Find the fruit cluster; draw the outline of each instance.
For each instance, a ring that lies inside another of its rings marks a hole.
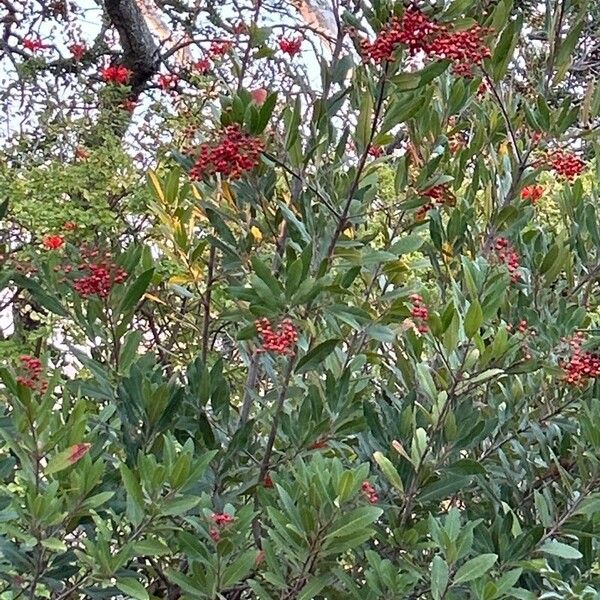
[[[562,365],[567,383],[577,386],[583,386],[591,379],[600,377],[600,355],[583,350],[582,346],[585,340],[585,333],[579,332],[568,342],[571,349],[571,355]]]
[[[216,513],[212,515],[212,519],[216,526],[210,529],[209,534],[215,543],[219,542],[221,538],[219,528],[222,528],[228,525],[234,521],[234,517],[225,513]]]
[[[16,381],[29,389],[43,393],[47,390],[48,382],[42,378],[42,363],[38,358],[27,355],[23,355],[19,357],[23,374],[17,377]]]
[[[227,127],[219,141],[215,145],[209,144],[202,144],[199,154],[194,165],[190,171],[190,177],[195,180],[199,180],[217,173],[232,180],[237,179],[258,165],[260,155],[264,149],[264,142],[259,138],[248,135],[241,130],[240,126],[236,124]]]
[[[368,150],[368,154],[373,157],[377,158],[381,157],[384,153],[384,150],[381,146],[373,144],[369,146]]]
[[[96,263],[84,263],[79,266],[79,270],[89,273],[74,282],[74,290],[81,296],[85,298],[95,295],[101,298],[106,298],[110,293],[114,284],[122,284],[128,275],[123,269],[108,261],[104,261]]]
[[[170,73],[166,74],[160,74],[158,77],[158,85],[161,89],[166,91],[175,89],[179,80],[179,76],[177,74]]]
[[[428,308],[425,305],[422,297],[418,294],[412,294],[409,298],[413,305],[411,309],[411,316],[415,319],[417,326],[418,333],[425,333],[429,330],[426,322],[429,316]]]
[[[38,38],[24,38],[22,41],[22,45],[24,48],[33,52],[37,52],[39,50],[49,47]]]
[[[229,41],[213,41],[209,48],[209,54],[211,58],[216,59],[222,57],[226,54],[231,50],[233,46],[233,42]]]
[[[421,206],[417,211],[415,216],[417,220],[423,220],[429,211],[434,208],[435,204],[454,206],[456,198],[447,185],[437,185],[421,192],[420,195],[431,199],[436,202],[429,202]]]
[[[536,204],[543,195],[544,191],[544,187],[541,185],[533,185],[529,186],[525,186],[521,193],[521,197],[524,201],[528,201],[532,204]]]
[[[547,163],[557,175],[571,181],[576,177],[581,174],[585,167],[585,163],[574,154],[563,150],[558,150],[547,154]]]
[[[303,40],[302,37],[295,38],[289,38],[281,37],[278,44],[281,51],[287,54],[292,57],[300,52]]]
[[[513,247],[511,246],[506,238],[500,237],[495,241],[495,252],[498,259],[507,266],[512,282],[515,283],[520,280],[519,267],[520,269],[520,259],[519,255]]]
[[[211,63],[208,59],[204,58],[206,59],[200,59],[193,64],[193,70],[200,74],[204,74],[208,72],[211,68]]]
[[[127,84],[131,76],[132,72],[126,67],[122,65],[112,65],[101,69],[100,73],[103,80],[107,83],[121,85]]]
[[[421,51],[436,59],[447,59],[453,62],[453,71],[458,75],[471,78],[473,66],[481,64],[491,54],[483,39],[490,31],[479,26],[474,26],[466,30],[454,31],[432,20],[416,8],[408,8],[401,18],[395,17],[380,31],[373,42],[363,39],[360,43],[362,53],[365,59],[378,63],[394,60],[394,52],[399,45],[407,46],[411,55]]]
[[[260,352],[272,352],[276,354],[289,355],[293,355],[295,345],[298,339],[298,333],[297,329],[291,320],[287,318],[283,320],[277,330],[273,330],[272,325],[266,317],[255,321],[255,326],[261,339],[262,345],[258,350]]]
[[[51,250],[55,250],[61,248],[64,244],[64,238],[60,235],[51,234],[44,237],[42,243],[45,248]]]
[[[85,44],[80,42],[73,42],[68,48],[70,51],[73,58],[77,61],[81,60],[87,51],[87,48]]]
[[[376,504],[379,500],[379,498],[375,488],[371,485],[369,481],[364,481],[361,486],[361,489],[368,502],[372,504]]]

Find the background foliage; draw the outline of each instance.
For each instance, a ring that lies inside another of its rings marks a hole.
[[[597,346],[599,254],[597,133],[600,104],[597,3],[566,0],[545,3],[457,0],[421,8],[437,22],[459,32],[479,23],[491,54],[465,79],[448,62],[396,47],[393,61],[364,61],[358,37],[373,39],[404,6],[380,1],[301,4],[296,15],[285,2],[225,3],[107,1],[99,3],[4,1],[2,70],[5,131],[0,152],[2,414],[0,428],[0,598],[268,599],[595,599],[600,597],[599,524],[600,391]],[[237,179],[215,176],[193,180],[188,173],[202,144],[214,144],[232,122],[265,143],[258,164]],[[267,351],[255,321],[265,318],[276,328],[287,318],[299,334],[285,352]],[[126,86],[109,82],[101,69],[122,64],[131,71]],[[81,280],[106,283],[106,293],[83,291]],[[301,43],[298,54],[285,53],[280,38]],[[565,164],[580,159],[582,171],[564,176]]]

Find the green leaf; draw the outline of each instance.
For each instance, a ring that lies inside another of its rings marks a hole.
[[[127,501],[126,514],[135,526],[140,524],[144,515],[144,501],[142,488],[136,476],[124,463],[121,463],[120,468],[121,475],[124,486],[127,493]]]
[[[272,270],[266,264],[257,257],[253,255],[251,262],[255,273],[269,288],[274,296],[279,297],[281,293],[282,289],[280,284],[274,276],[273,277]]]
[[[375,460],[388,480],[398,491],[403,492],[404,488],[403,483],[396,469],[390,460],[380,452],[378,451],[373,454],[374,461]]]
[[[149,600],[149,594],[139,581],[133,578],[122,578],[116,580],[116,587],[123,593],[136,600]]]
[[[277,93],[273,93],[268,96],[260,109],[258,118],[255,129],[255,134],[257,135],[262,133],[266,127],[270,119],[277,100]]]
[[[331,526],[331,530],[324,538],[328,540],[345,536],[358,532],[375,522],[384,512],[381,508],[373,506],[362,506],[345,514],[336,520]]]
[[[568,545],[554,540],[552,540],[545,543],[544,545],[540,547],[540,551],[551,555],[566,559],[581,559],[583,555],[576,549]]]
[[[443,596],[447,587],[449,579],[449,568],[446,562],[437,554],[432,561],[431,566],[431,593],[434,600],[440,600]]]
[[[470,340],[479,330],[483,322],[483,312],[480,304],[478,300],[473,300],[470,305],[467,311],[464,324],[465,334]]]
[[[355,141],[358,152],[362,153],[365,151],[369,141],[373,124],[373,102],[371,94],[367,89],[361,95],[362,100],[355,135]]]
[[[294,371],[299,374],[311,370],[323,362],[325,358],[331,354],[340,341],[337,337],[323,342],[307,352],[298,362]]]
[[[497,561],[498,555],[489,553],[491,554],[483,554],[472,559],[463,564],[456,572],[453,583],[455,584],[467,582],[480,577],[489,571]]]
[[[57,552],[66,552],[67,548],[66,544],[63,541],[56,538],[48,538],[41,541],[41,545],[46,548],[52,551]]]
[[[141,274],[130,287],[129,286],[118,309],[120,315],[134,308],[147,289],[152,279],[154,272],[154,268],[151,268]]]
[[[492,58],[492,71],[494,81],[500,81],[505,75],[517,44],[523,21],[522,16],[519,15],[516,19],[510,22],[503,31],[498,42],[495,47]]]
[[[0,219],[2,219],[6,216],[8,208],[8,198],[1,203],[0,204]]]
[[[559,45],[555,60],[556,72],[551,85],[557,85],[563,78],[571,64],[575,47],[579,40],[585,23],[585,19],[580,19],[578,23],[570,28],[569,32],[565,39]]]
[[[189,496],[173,499],[164,504],[162,508],[161,514],[175,516],[182,515],[197,506],[200,501],[200,497]]]
[[[240,581],[249,574],[255,564],[257,554],[256,550],[250,550],[236,558],[234,562],[227,567],[223,572],[221,583],[222,587],[225,588],[231,587]]]
[[[306,585],[302,588],[301,592],[297,595],[298,600],[313,600],[323,589],[327,584],[329,580],[329,576],[321,576],[317,577],[312,577]]]

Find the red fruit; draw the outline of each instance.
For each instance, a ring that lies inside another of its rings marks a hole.
[[[574,154],[563,150],[558,150],[547,154],[547,163],[555,172],[559,176],[570,181],[571,181],[580,174],[585,168],[585,163]]]
[[[213,41],[210,46],[209,51],[209,56],[214,59],[220,58],[226,54],[231,50],[233,46],[233,42],[225,40],[226,41]]]
[[[268,91],[263,88],[259,88],[251,91],[250,94],[253,102],[259,105],[264,103],[268,95]]]
[[[293,57],[300,52],[301,46],[303,41],[302,37],[294,38],[296,39],[280,37],[279,42],[279,47],[281,51]]]
[[[77,61],[81,60],[87,51],[87,48],[85,44],[80,42],[75,42],[68,47],[70,51],[73,58]]]
[[[231,180],[238,179],[246,172],[251,170],[257,166],[260,156],[264,149],[264,144],[261,139],[242,132],[238,124],[226,127],[220,140],[215,145],[203,144],[200,149],[196,162],[190,171],[190,178],[198,180],[218,173]]]
[[[543,195],[544,191],[544,187],[540,185],[532,185],[524,187],[521,193],[521,197],[523,200],[531,202],[532,204],[536,204]]]
[[[44,237],[43,242],[44,248],[52,250],[58,249],[64,245],[64,240],[62,236],[58,235],[48,235]]]
[[[384,152],[383,148],[381,146],[375,145],[370,145],[368,151],[369,155],[375,157],[373,158],[378,158],[382,156]]]
[[[211,62],[207,59],[201,59],[197,61],[193,64],[193,66],[194,70],[201,74],[204,74],[209,71],[211,67]]]
[[[103,79],[107,83],[114,84],[123,85],[127,84],[132,74],[130,70],[124,66],[120,65],[113,65],[101,69],[100,73]]]
[[[263,345],[257,350],[260,352],[272,352],[276,354],[290,355],[294,355],[294,348],[298,338],[298,331],[290,319],[284,319],[276,331],[274,331],[270,322],[265,318],[255,321],[255,326]]]
[[[215,513],[212,515],[212,519],[217,526],[221,527],[227,525],[231,523],[235,520],[231,515],[224,513]]]
[[[24,38],[22,41],[22,45],[24,48],[33,52],[37,52],[39,50],[47,48],[48,46],[42,42],[39,38]]]
[[[169,74],[160,74],[158,78],[158,83],[159,87],[163,90],[172,90],[176,88],[179,80],[179,76],[170,72]]]

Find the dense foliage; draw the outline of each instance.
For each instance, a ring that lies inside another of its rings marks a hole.
[[[466,0],[417,6],[379,1],[299,4],[297,14],[279,0],[224,3],[111,0],[88,2],[0,0],[4,9],[1,64],[6,125],[0,151],[0,396],[0,599],[357,599],[596,599],[600,597],[600,356],[597,345],[600,244],[597,146],[600,88],[596,83],[599,19],[596,3],[568,0],[539,4]]]

